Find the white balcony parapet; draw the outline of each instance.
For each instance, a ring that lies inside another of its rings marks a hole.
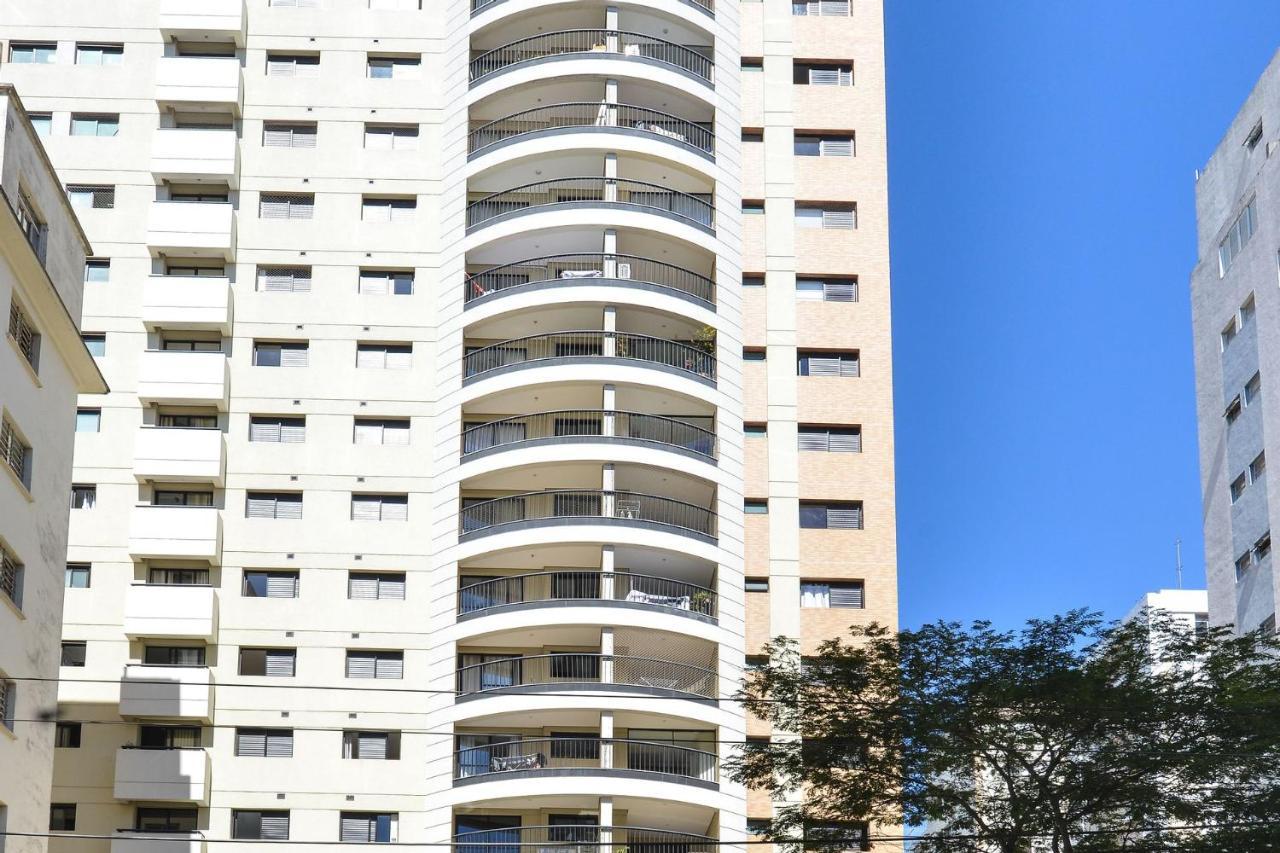
[[[229,333],[232,321],[231,285],[226,277],[171,276],[153,275],[144,282],[143,293],[142,320],[149,328],[213,330]]]
[[[156,101],[163,103],[192,104],[214,104],[223,105],[237,111],[242,100],[242,76],[239,61],[236,57],[166,56],[158,59],[156,75]]]
[[[159,128],[153,138],[151,157],[151,171],[156,178],[180,181],[223,180],[234,186],[238,177],[239,165],[239,149],[236,133],[233,129],[210,128]]]
[[[123,632],[131,637],[215,639],[217,633],[218,617],[218,602],[214,587],[195,585],[169,585],[136,583],[127,590]]]
[[[192,429],[143,426],[136,432],[134,462],[134,476],[141,481],[210,482],[220,487],[224,480],[226,452],[224,434],[218,429]]]
[[[213,688],[211,670],[207,667],[162,666],[131,664],[126,667],[120,690],[120,714],[124,717],[157,718],[209,719],[213,703]]]
[[[139,558],[201,559],[219,563],[221,557],[222,529],[219,510],[211,507],[165,506],[138,505],[132,511],[129,534],[129,552]]]
[[[206,849],[205,839],[199,832],[185,833],[151,833],[138,831],[122,830],[110,842],[110,853],[205,853]]]
[[[151,203],[147,233],[147,243],[154,251],[206,257],[219,257],[231,261],[235,252],[236,236],[234,209],[229,202],[195,202],[156,200]]]
[[[210,764],[207,752],[204,748],[170,749],[126,748],[117,749],[113,793],[114,798],[125,800],[208,803],[210,784]]]
[[[143,352],[140,364],[137,396],[145,403],[164,403],[180,405],[216,405],[225,410],[228,402],[229,368],[226,354],[219,352],[199,352],[154,350]]]

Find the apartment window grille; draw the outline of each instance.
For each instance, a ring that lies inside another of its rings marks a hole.
[[[241,647],[239,654],[239,674],[243,676],[282,677],[293,677],[296,673],[296,649],[245,648]]]
[[[21,609],[23,593],[24,567],[17,557],[4,543],[0,541],[0,590],[15,606]]]
[[[364,134],[364,148],[374,150],[418,150],[419,130],[417,125],[366,124]]]
[[[746,499],[744,502],[744,510],[745,514],[768,514],[768,503],[766,499]]]
[[[249,438],[250,442],[287,443],[305,443],[305,417],[289,417],[257,415],[250,418]]]
[[[0,725],[13,732],[17,706],[17,684],[0,676]]]
[[[395,370],[405,370],[412,368],[412,344],[404,344],[357,343],[357,350],[356,367]]]
[[[266,840],[289,840],[289,812],[282,810],[272,811],[232,810],[232,838],[237,839]]]
[[[860,427],[799,426],[798,431],[798,450],[816,452],[846,452],[857,453],[862,451]]]
[[[801,608],[837,608],[860,609],[864,608],[864,590],[862,582],[816,582],[806,581],[801,583]]]
[[[267,54],[266,76],[276,77],[315,78],[319,76],[320,58],[319,54]]]
[[[11,299],[8,329],[8,335],[13,339],[24,358],[33,368],[37,366],[40,336],[22,308],[15,299]]]
[[[49,827],[50,831],[74,832],[76,824],[76,804],[55,803],[50,805],[50,820]]]
[[[58,722],[55,729],[55,747],[67,749],[80,748],[82,740],[82,725],[78,723],[66,723]]]
[[[312,288],[312,268],[308,266],[257,266],[257,290],[267,292],[310,292]]]
[[[358,289],[358,294],[379,296],[388,295],[412,295],[414,285],[414,272],[407,271],[366,270],[362,269],[359,274]]]
[[[352,600],[401,600],[405,599],[406,583],[406,573],[368,572],[350,572],[348,582],[348,598]]]
[[[850,0],[808,0],[808,2],[797,2],[793,0],[792,13],[797,16],[841,16],[848,17],[850,13]]]
[[[799,509],[800,528],[809,529],[863,529],[862,504],[857,502],[826,503],[816,502],[801,502]]]
[[[254,366],[267,367],[306,367],[308,363],[308,344],[304,342],[279,343],[275,342],[254,342],[253,360]]]
[[[385,56],[368,55],[367,60],[367,77],[371,79],[405,79],[410,80],[421,79],[421,57]]]
[[[91,356],[98,357],[104,357],[106,354],[106,337],[105,333],[82,333],[81,338],[84,345]]]
[[[351,500],[351,519],[359,521],[407,521],[408,495],[384,494],[353,494]]]
[[[281,220],[309,220],[314,217],[315,201],[314,193],[261,193],[259,197],[259,218]]]
[[[797,205],[795,209],[795,224],[797,228],[851,230],[857,228],[856,206],[849,204],[831,206]]]
[[[52,64],[56,62],[57,43],[18,42],[10,42],[10,62],[17,64]]]
[[[71,497],[71,509],[93,509],[96,504],[97,490],[95,485],[73,485]]]
[[[182,490],[178,489],[157,489],[153,492],[152,505],[159,506],[213,507],[213,491]]]
[[[796,278],[796,299],[810,301],[846,302],[849,303],[856,302],[858,297],[857,282],[856,278]]]
[[[831,157],[852,157],[854,153],[854,140],[852,135],[832,135],[796,134],[793,138],[793,146],[794,154],[798,156]]]
[[[400,760],[400,732],[344,731],[343,736],[343,758],[357,760]]]
[[[246,518],[293,519],[302,519],[303,507],[303,497],[301,493],[287,493],[250,492],[246,496]]]
[[[354,423],[353,443],[360,445],[404,446],[410,444],[410,419],[355,418]]]
[[[200,748],[204,739],[201,726],[156,724],[139,725],[137,745],[145,749],[163,749],[167,750]]]
[[[148,570],[148,584],[170,586],[210,586],[210,569],[175,568],[153,567]]]
[[[1257,229],[1257,220],[1256,199],[1251,198],[1241,212],[1231,224],[1219,245],[1220,278],[1225,275]]]
[[[114,186],[96,185],[68,185],[66,191],[72,206],[78,210],[89,209],[113,209],[115,204],[115,190]]]
[[[318,128],[316,123],[298,123],[264,122],[262,143],[264,147],[306,149],[316,148],[318,136]]]
[[[245,569],[243,574],[242,595],[246,597],[289,598],[297,598],[299,594],[300,576],[298,571],[266,571]]]
[[[73,114],[71,118],[70,131],[71,136],[113,137],[118,135],[119,129],[119,114]]]
[[[30,475],[31,447],[22,440],[9,418],[1,418],[0,423],[0,457],[19,481],[26,487],[30,487]]]
[[[266,757],[287,758],[293,756],[293,733],[292,729],[236,728],[235,755],[242,757]]]
[[[84,642],[62,641],[61,646],[60,666],[80,668],[86,666],[87,644]]]
[[[798,376],[827,377],[858,377],[860,373],[859,352],[802,352],[797,355]]]
[[[346,660],[346,678],[403,679],[403,651],[348,650]]]
[[[416,198],[398,198],[370,197],[366,196],[362,200],[362,221],[383,223],[404,222],[412,222],[416,214],[417,202]]]
[[[50,136],[52,132],[52,114],[47,112],[39,113],[28,113],[28,117],[37,136],[42,138],[46,138]]]
[[[197,831],[198,809],[193,807],[139,807],[136,809],[133,830],[141,832],[176,833],[192,833]]]
[[[746,578],[744,581],[744,591],[750,593],[767,593],[769,590],[769,582],[767,578]]]
[[[76,48],[75,61],[77,65],[118,66],[122,63],[124,48],[123,44],[77,44]]]
[[[845,63],[798,63],[793,63],[793,81],[800,85],[827,86],[853,86],[853,69],[851,64]]]
[[[202,646],[174,646],[152,645],[144,647],[143,661],[145,665],[182,667],[204,667],[206,663],[206,649]]]
[[[398,813],[342,812],[340,816],[340,841],[354,843],[393,843],[397,840],[398,830]]]
[[[91,577],[91,564],[70,563],[66,565],[64,577],[66,587],[80,589],[90,587]]]

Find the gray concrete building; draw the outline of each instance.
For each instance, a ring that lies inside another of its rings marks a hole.
[[[1241,632],[1275,624],[1277,581],[1271,549],[1271,533],[1280,504],[1280,495],[1273,497],[1266,471],[1267,455],[1280,459],[1280,448],[1274,447],[1280,432],[1280,296],[1280,132],[1280,56],[1274,56],[1205,167],[1197,175],[1198,260],[1191,279],[1206,565],[1210,618],[1214,624],[1234,623]]]

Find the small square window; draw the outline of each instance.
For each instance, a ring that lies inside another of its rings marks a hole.
[[[60,665],[66,667],[84,667],[86,662],[86,656],[87,644],[84,642],[79,642],[63,641],[61,645],[61,658]]]
[[[84,432],[95,433],[100,432],[101,416],[101,409],[82,408],[77,410],[76,419],[76,432]]]
[[[105,356],[106,335],[102,333],[86,333],[81,335],[84,344],[86,348],[92,356],[99,357]]]
[[[97,497],[96,485],[73,485],[72,490],[71,505],[73,509],[92,509],[96,504],[96,495]]]
[[[41,113],[27,113],[37,137],[46,138],[50,136],[52,131],[52,114],[47,112]]]
[[[90,564],[70,563],[66,565],[65,576],[65,586],[68,588],[90,588],[91,568]]]
[[[50,831],[74,832],[76,824],[76,804],[59,804],[55,803],[50,806],[50,822],[49,827]]]
[[[86,259],[84,278],[85,283],[105,283],[109,281],[110,277],[110,269],[111,263],[110,259],[92,259]]]
[[[55,748],[80,748],[81,744],[82,728],[81,723],[64,723],[60,722],[56,724],[55,739]]]

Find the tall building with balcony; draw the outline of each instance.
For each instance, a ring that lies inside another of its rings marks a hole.
[[[1210,616],[1214,624],[1233,624],[1240,633],[1263,627],[1274,632],[1280,583],[1271,554],[1271,529],[1280,529],[1280,495],[1272,501],[1266,473],[1266,452],[1280,459],[1276,438],[1280,425],[1280,334],[1272,331],[1280,321],[1280,294],[1276,291],[1280,220],[1280,56],[1274,56],[1205,167],[1196,174],[1196,205],[1199,259],[1191,275],[1191,288],[1207,583]]]
[[[880,1],[546,0],[143,0],[123,10],[86,0],[58,0],[36,7],[5,3],[3,79],[19,79],[44,119],[50,149],[96,248],[86,300],[86,338],[113,386],[98,434],[78,436],[71,557],[79,588],[67,590],[66,641],[84,644],[84,667],[62,669],[59,709],[82,737],[55,762],[56,832],[112,836],[54,844],[58,853],[203,853],[224,840],[454,844],[468,853],[512,849],[705,853],[738,842],[776,806],[720,773],[727,752],[770,732],[729,699],[765,638],[789,634],[809,649],[853,622],[896,620],[883,50]]]
[[[89,245],[20,99],[12,87],[0,83],[0,310],[6,311],[5,342],[0,344],[0,733],[0,834],[0,846],[8,853],[44,852],[55,736],[50,718],[56,709],[60,648],[60,633],[74,430],[97,409],[77,409],[77,395],[105,392],[102,377],[80,339],[79,324],[84,263]]]

